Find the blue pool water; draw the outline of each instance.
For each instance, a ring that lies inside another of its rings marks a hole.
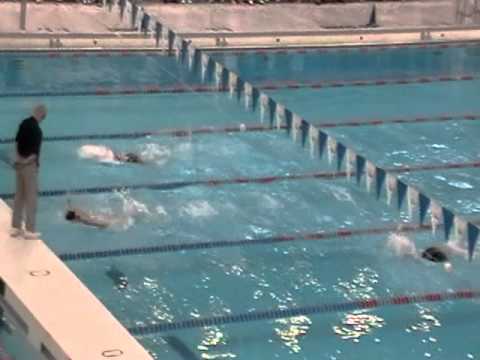
[[[241,74],[242,78],[255,84],[259,84],[284,80],[295,80],[301,83],[322,80],[332,80],[336,81],[357,80],[405,79],[428,76],[440,76],[477,73],[479,67],[478,60],[480,53],[480,47],[475,43],[457,48],[427,48],[421,49],[406,47],[385,49],[381,48],[369,48],[368,50],[356,48],[333,49],[329,51],[325,49],[306,49],[303,53],[283,52],[245,52],[241,53],[217,52],[212,53],[215,59],[222,62],[230,69]]]
[[[302,240],[305,234],[350,229],[388,228],[408,219],[405,209],[397,211],[345,177],[273,181],[266,183],[237,183],[215,186],[183,184],[155,190],[137,185],[172,184],[181,182],[294,175],[336,171],[334,165],[314,158],[282,131],[238,132],[173,137],[164,135],[132,139],[45,141],[42,148],[40,190],[69,190],[119,185],[125,190],[95,194],[72,194],[39,198],[38,226],[49,246],[59,255],[164,245],[251,241],[291,234],[297,240],[263,245],[221,247],[66,261],[68,266],[127,328],[196,318],[408,294],[478,288],[478,262],[467,263],[459,257],[453,260],[455,272],[447,273],[437,266],[413,259],[395,256],[386,244],[390,231],[320,240]],[[480,357],[476,336],[480,326],[472,315],[479,309],[476,301],[448,302],[434,304],[412,305],[219,326],[138,336],[138,340],[158,359],[357,359],[474,359]],[[45,136],[105,134],[259,124],[259,114],[251,114],[224,92],[107,96],[1,97],[1,93],[24,93],[53,89],[57,91],[90,90],[100,85],[115,88],[144,84],[199,84],[198,79],[168,57],[139,55],[129,56],[49,58],[45,55],[11,54],[0,57],[4,65],[22,59],[27,65],[12,83],[5,74],[0,89],[1,120],[0,139],[12,138],[18,123],[36,101],[46,102],[50,114],[42,125]],[[476,47],[449,49],[394,49],[368,53],[352,50],[337,53],[295,54],[216,54],[220,60],[239,71],[241,77],[258,82],[267,81],[371,79],[466,74],[477,74]],[[479,108],[477,80],[421,84],[313,89],[274,90],[268,93],[313,123],[426,116],[475,113]],[[403,124],[332,128],[327,131],[379,165],[390,167],[473,162],[479,157],[475,147],[479,123],[459,118],[445,123]],[[478,171],[474,166],[455,170],[415,171],[399,175],[450,208],[470,218],[480,220]],[[78,157],[80,145],[103,144],[121,152],[134,150],[152,158],[146,166],[100,164]],[[63,218],[68,198],[79,207],[117,218],[118,224],[104,231],[67,223]],[[444,241],[439,233],[420,231],[410,234],[418,249]],[[13,173],[1,164],[0,192],[7,198],[13,193]],[[60,75],[52,80],[43,78],[33,70],[43,66]],[[127,289],[116,288],[114,270],[128,278]],[[72,72],[77,65],[87,74],[79,82]],[[0,144],[2,153],[12,152],[12,144]],[[259,66],[264,56],[272,66]]]
[[[181,69],[174,57],[163,57],[153,56],[132,52],[123,54],[117,53],[92,53],[88,56],[77,56],[73,53],[67,53],[66,57],[52,57],[47,54],[41,57],[34,55],[20,55],[16,53],[4,54],[0,59],[0,89],[7,93],[32,93],[40,91],[93,91],[99,88],[115,89],[123,86],[158,85],[162,86],[195,83],[197,77]],[[98,77],[99,72],[102,76]]]
[[[0,304],[0,359],[11,360],[35,360],[39,359],[40,355],[27,340],[24,333],[15,324],[12,316],[6,312]]]

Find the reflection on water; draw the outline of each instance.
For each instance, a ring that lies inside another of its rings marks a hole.
[[[276,327],[275,330],[276,334],[280,337],[282,341],[292,352],[297,353],[301,351],[300,340],[302,336],[306,335],[311,326],[312,322],[307,316],[298,316],[290,318],[276,320],[276,323],[281,324],[281,327]]]
[[[334,326],[332,330],[344,340],[353,340],[354,342],[358,342],[359,338],[370,333],[376,328],[382,328],[385,324],[385,320],[378,316],[367,314],[363,314],[359,311],[351,314],[346,314],[341,326]],[[380,341],[377,338],[376,341]]]
[[[370,334],[374,329],[381,328],[385,325],[385,320],[378,316],[365,313],[370,310],[357,310],[350,313],[345,314],[341,324],[333,326],[333,332],[339,336],[342,340],[351,340],[358,343],[360,337]],[[374,270],[368,267],[365,267],[360,269],[351,281],[343,281],[339,280],[337,285],[334,287],[336,291],[342,293],[344,297],[351,301],[356,300],[363,300],[376,297],[374,286],[379,282],[379,274]],[[381,340],[375,339],[376,343]]]
[[[222,352],[222,348],[227,344],[227,340],[225,334],[221,332],[218,327],[206,327],[205,330],[204,337],[200,345],[197,346],[197,348],[201,353],[201,358],[209,360],[218,359],[232,359],[238,356],[230,352]]]
[[[418,322],[409,326],[406,330],[407,333],[416,332],[430,332],[435,327],[440,327],[441,325],[440,321],[433,315],[431,310],[425,307],[421,306],[417,306],[418,308],[418,312],[420,316],[421,320]]]

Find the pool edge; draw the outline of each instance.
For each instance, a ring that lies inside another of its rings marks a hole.
[[[0,299],[13,313],[19,327],[32,345],[49,360],[87,360],[104,359],[108,358],[126,360],[152,360],[151,356],[105,307],[49,248],[42,240],[27,240],[11,238],[8,233],[11,210],[5,202],[0,199],[0,286]]]

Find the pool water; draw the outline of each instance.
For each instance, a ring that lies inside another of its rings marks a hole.
[[[159,57],[154,54],[130,52],[116,53],[103,52],[101,53],[66,53],[60,57],[56,54],[46,54],[40,57],[34,54],[4,53],[0,59],[0,66],[2,70],[0,76],[0,88],[4,94],[23,94],[55,91],[59,92],[74,91],[94,91],[101,88],[117,89],[121,87],[136,87],[144,85],[158,85],[165,86],[192,84],[197,77],[190,73],[183,71],[174,57]],[[101,77],[97,76],[101,73]]]
[[[345,81],[395,79],[404,79],[433,76],[441,76],[477,73],[479,67],[478,60],[480,49],[478,43],[452,45],[447,48],[435,46],[420,48],[416,46],[384,47],[321,48],[299,49],[291,51],[279,50],[267,51],[261,50],[230,52],[218,51],[212,52],[213,58],[225,64],[231,70],[241,75],[243,79],[258,85],[293,80],[301,84],[319,81]]]
[[[46,55],[10,54],[0,58],[4,64],[20,59],[29,63],[13,83],[4,80],[0,101],[4,115],[0,124],[0,151],[11,154],[15,129],[34,103],[42,100],[49,108],[49,116],[42,125],[45,136],[79,135],[73,140],[43,142],[39,185],[43,191],[61,190],[60,195],[40,197],[37,222],[46,242],[127,328],[215,316],[409,294],[478,288],[478,262],[453,258],[454,272],[446,273],[438,266],[394,255],[386,245],[393,227],[408,220],[405,207],[398,211],[343,175],[313,178],[308,174],[337,172],[336,165],[313,158],[283,131],[229,132],[176,137],[167,135],[91,140],[83,135],[128,133],[174,129],[191,131],[204,127],[258,125],[259,114],[248,112],[224,92],[198,92],[94,96],[98,78],[104,87],[118,88],[146,83],[199,85],[199,79],[167,57],[142,54],[102,57],[89,56],[50,58]],[[479,305],[473,300],[400,306],[183,330],[136,337],[157,359],[351,359],[358,358],[400,360],[404,358],[469,359],[480,358],[476,335],[480,327],[472,315]],[[312,123],[427,116],[447,114],[459,115],[453,121],[330,128],[326,131],[383,167],[475,163],[478,123],[459,116],[478,111],[477,80],[466,81],[316,89],[309,88],[269,90],[269,94]],[[376,52],[350,51],[309,53],[215,54],[244,78],[257,82],[396,78],[456,74],[476,75],[476,47],[426,49],[388,49]],[[466,165],[460,169],[416,170],[399,175],[458,213],[479,220],[477,167]],[[146,165],[101,164],[79,157],[78,148],[86,144],[104,144],[118,151],[136,151],[151,159]],[[116,225],[103,231],[65,222],[64,213],[68,199],[76,206],[118,219]],[[408,234],[418,249],[444,241],[440,233],[427,230]],[[314,240],[310,233],[383,228],[380,232]],[[14,192],[12,172],[1,164],[0,193],[9,203]],[[143,249],[178,244],[178,250],[155,249],[141,255],[116,256],[115,249]],[[51,90],[68,92],[65,96],[26,97],[19,94]],[[43,65],[51,68],[54,80],[43,79],[34,69]],[[76,65],[87,73],[78,83],[71,73]],[[291,235],[292,240],[260,244],[254,242]],[[91,91],[91,95],[67,96],[75,90]],[[209,249],[190,246],[201,243],[217,244]],[[129,280],[127,288],[118,287],[121,276]],[[268,177],[268,182],[234,181]],[[78,256],[106,250],[105,256]],[[259,66],[266,56],[271,66]]]
[[[15,324],[12,316],[7,315],[6,312],[0,304],[0,359],[11,360],[35,360],[39,359],[40,355],[27,340],[25,336],[20,329]]]

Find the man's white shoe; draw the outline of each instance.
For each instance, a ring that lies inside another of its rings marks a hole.
[[[39,239],[39,238],[41,235],[41,233],[30,232],[26,231],[23,236],[24,239],[29,240],[34,240]]]

